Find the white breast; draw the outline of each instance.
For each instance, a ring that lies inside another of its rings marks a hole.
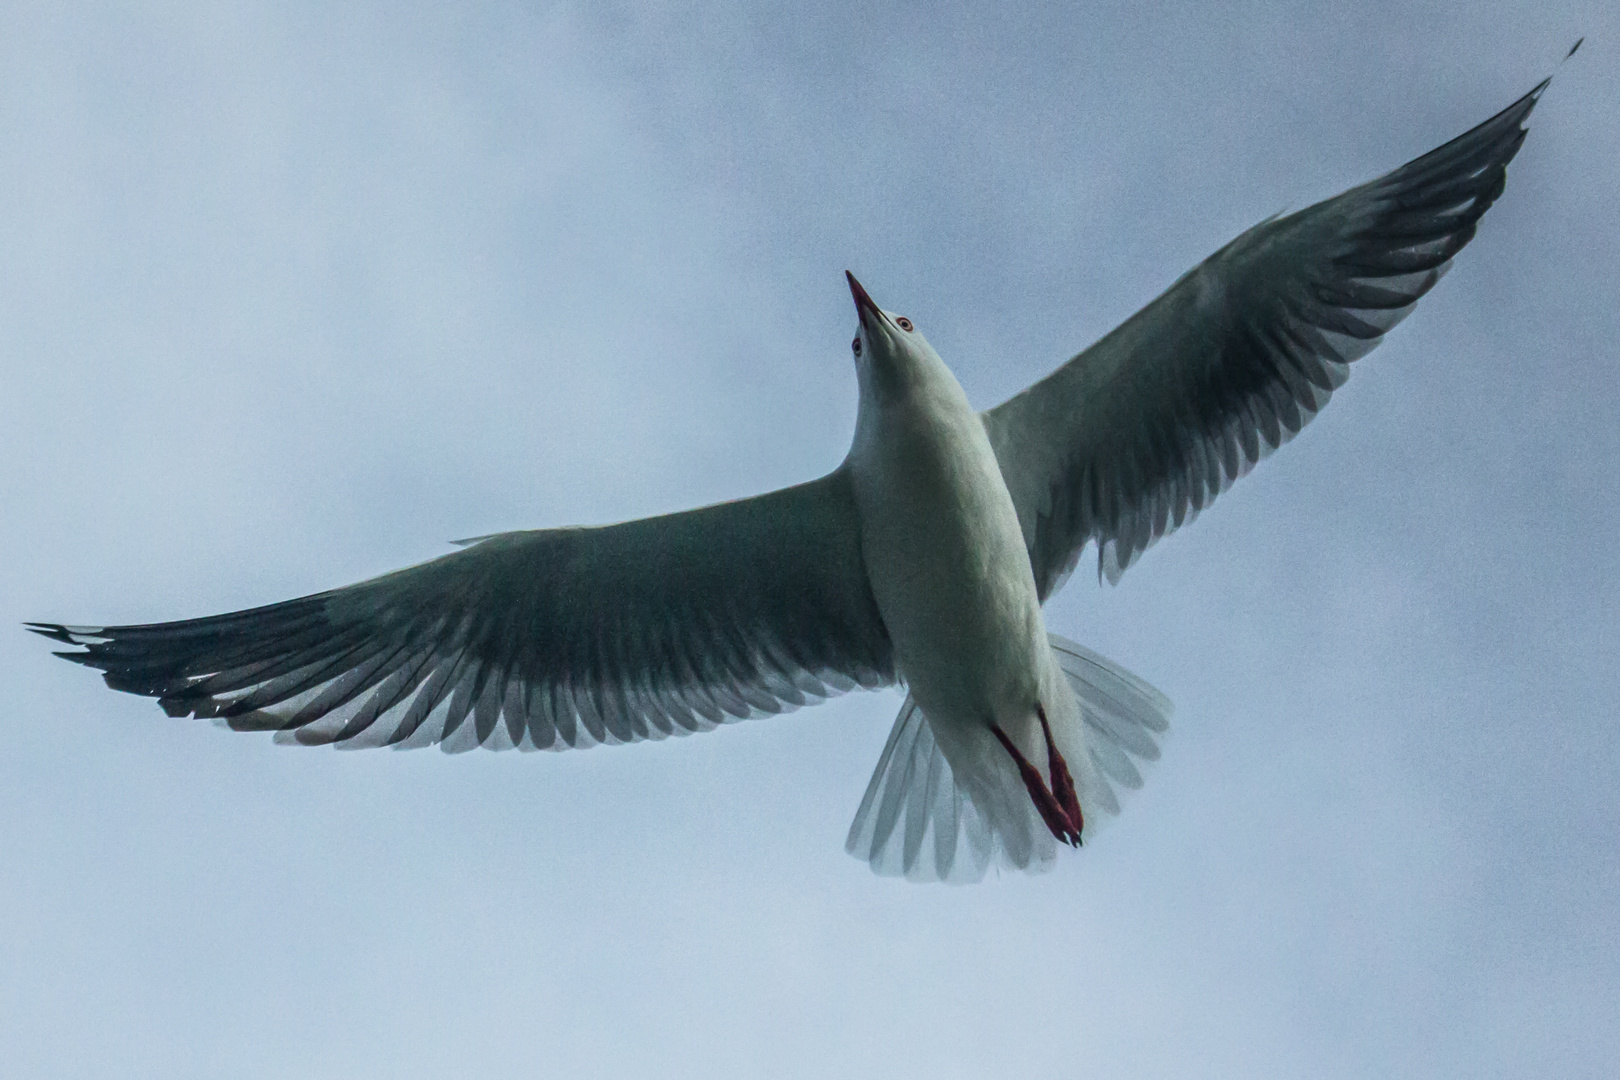
[[[869,409],[866,401],[849,462],[861,516],[863,551],[874,594],[895,648],[900,670],[916,699],[935,724],[985,726],[998,721],[1019,724],[1032,713],[1040,692],[1047,647],[1037,593],[1015,509],[982,424],[952,375],[936,357],[908,393]]]

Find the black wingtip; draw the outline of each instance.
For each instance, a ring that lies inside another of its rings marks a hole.
[[[1554,77],[1550,74],[1527,95],[1528,98],[1538,100]],[[1585,39],[1583,35],[1573,44],[1559,63],[1560,68],[1573,57],[1583,44]]]
[[[23,622],[23,627],[28,630],[54,640],[74,644],[72,637],[65,625],[36,622]]]
[[[72,662],[99,668],[91,649],[84,643],[75,639],[74,635],[75,631],[84,632],[93,628],[34,622],[23,622],[23,628],[52,640],[75,646],[78,651],[53,650],[52,655]]]

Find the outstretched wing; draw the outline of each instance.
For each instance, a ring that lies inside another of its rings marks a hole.
[[[1388,175],[1299,212],[1262,222],[1210,257],[1135,316],[1040,382],[983,415],[984,422],[1018,511],[1042,600],[1063,583],[1089,540],[1098,544],[1099,572],[1114,582],[1147,546],[1192,518],[1260,458],[1300,431],[1345,380],[1350,363],[1370,351],[1437,281],[1504,187],[1506,169],[1525,137],[1524,123],[1548,83],[1544,82],[1496,117]]]
[[[877,687],[895,680],[891,645],[867,583],[847,476],[840,470],[809,484],[693,511],[610,526],[501,533],[445,557],[342,589],[238,613],[165,624],[109,628],[31,624],[31,629],[83,648],[58,655],[101,670],[113,689],[155,697],[170,715],[218,718],[238,730],[276,730],[281,741],[359,746],[558,749],[684,734],[738,719],[784,711],[858,686]]]

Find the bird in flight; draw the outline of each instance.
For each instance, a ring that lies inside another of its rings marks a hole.
[[[333,591],[235,613],[163,624],[101,627],[30,622],[29,629],[74,647],[56,654],[101,671],[110,688],[156,698],[168,715],[207,718],[239,731],[272,731],[276,742],[347,747],[557,750],[677,736],[793,709],[854,689],[902,685],[908,692],[845,843],[877,871],[921,880],[976,881],[992,866],[1029,871],[1051,866],[1062,843],[1078,847],[1142,780],[1140,764],[1157,759],[1171,703],[1138,676],[1045,628],[1042,608],[1094,542],[1099,574],[1114,582],[1157,539],[1182,526],[1322,409],[1350,371],[1441,277],[1499,194],[1546,81],[1489,121],[1382,177],[1296,213],[1264,220],[1206,259],[1128,321],[1020,394],[981,414],[912,320],[882,308],[847,274],[859,324],[852,346],[860,393],[856,429],[847,458],[826,477],[763,495],[619,525],[510,532],[475,539],[448,556]]]

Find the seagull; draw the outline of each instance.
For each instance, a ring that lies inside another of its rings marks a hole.
[[[109,688],[155,698],[168,715],[205,718],[237,731],[273,731],[275,742],[339,747],[558,750],[678,736],[801,707],[858,688],[905,687],[907,694],[847,836],[846,849],[882,874],[955,882],[980,880],[990,868],[1037,872],[1089,839],[1157,756],[1172,708],[1166,697],[1126,669],[1046,629],[1042,608],[1094,543],[1099,577],[1114,582],[1155,541],[1190,521],[1260,459],[1298,433],[1346,380],[1349,370],[1436,284],[1496,199],[1546,81],[1480,126],[1376,180],[1295,213],[1264,220],[1203,261],[1133,317],[1037,383],[989,411],[980,413],[912,319],[881,307],[846,273],[859,324],[851,345],[860,394],[854,437],[844,462],[822,478],[763,495],[621,524],[511,532],[476,538],[449,555],[340,589],[234,613],[170,623],[125,626],[25,625],[72,648],[55,654],[102,671]]]

